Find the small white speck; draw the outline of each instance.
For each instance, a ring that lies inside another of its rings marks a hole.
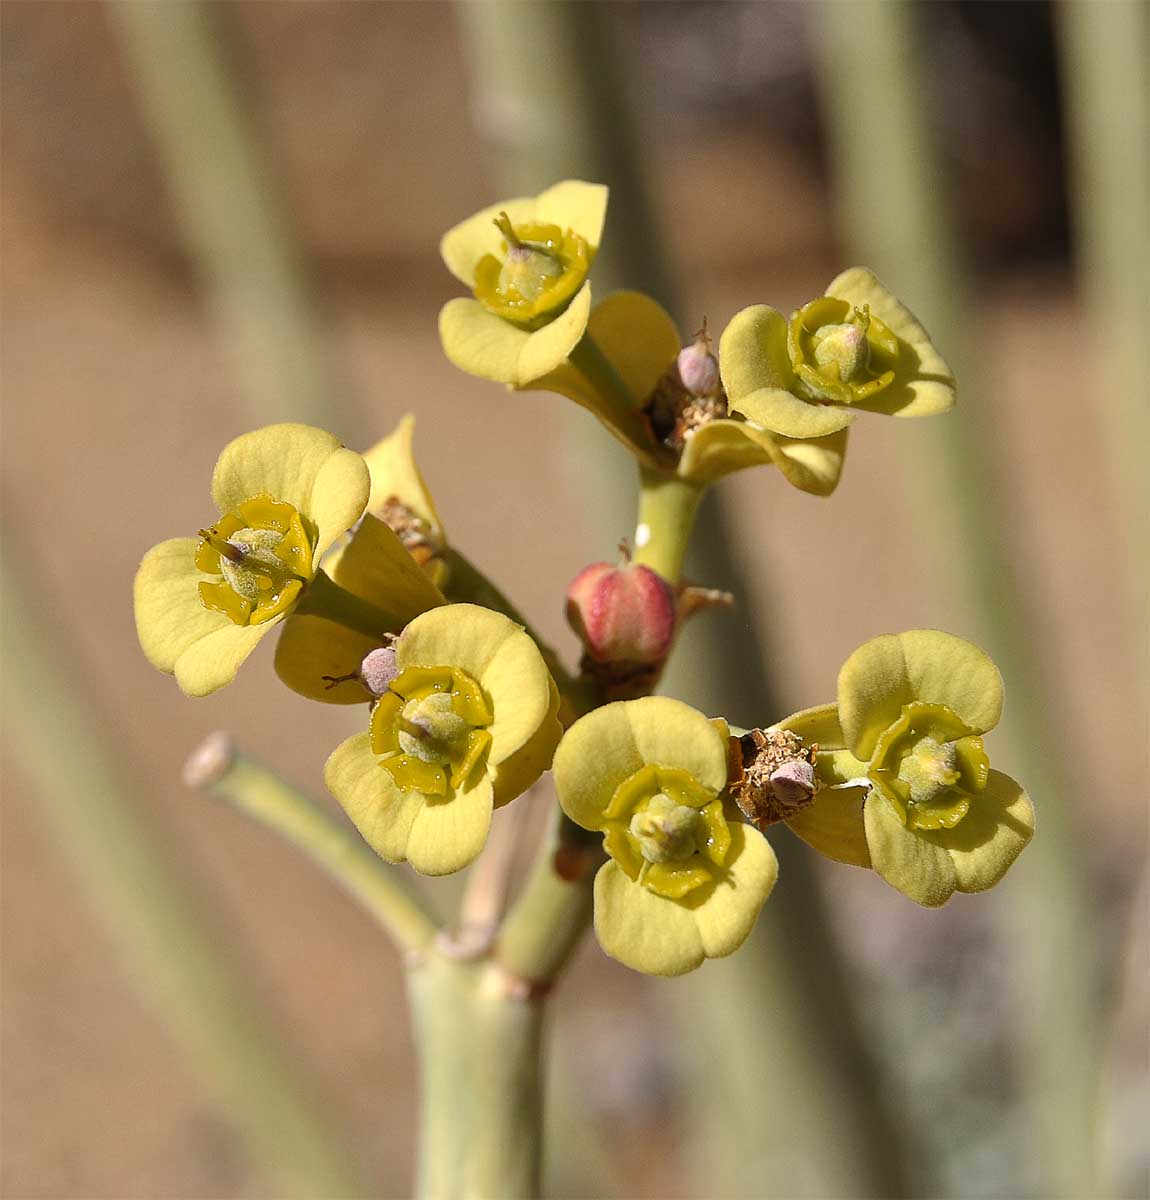
[[[637,527],[635,533],[635,541],[636,547],[640,548],[646,546],[650,540],[651,536],[651,531],[648,523],[640,523]]]

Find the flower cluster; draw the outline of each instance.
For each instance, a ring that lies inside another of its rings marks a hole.
[[[288,688],[313,701],[364,707],[360,728],[329,755],[324,780],[366,842],[384,859],[433,876],[459,871],[477,858],[487,839],[494,809],[513,801],[550,769],[568,835],[601,834],[603,859],[594,876],[594,924],[606,953],[639,971],[675,976],[739,948],[773,889],[779,867],[763,830],[781,821],[823,855],[872,870],[916,902],[929,906],[997,884],[1033,834],[1033,807],[1019,784],[991,768],[983,740],[1002,713],[1002,680],[983,651],[949,634],[922,629],[873,639],[850,656],[839,675],[837,700],[745,733],[653,691],[686,616],[732,597],[679,579],[693,514],[706,487],[738,468],[770,464],[802,491],[827,496],[841,477],[849,427],[861,412],[910,417],[943,413],[955,403],[954,378],[918,321],[866,268],[850,268],[789,316],[759,304],[736,313],[714,343],[706,325],[685,346],[670,316],[651,297],[624,290],[593,304],[589,275],[603,235],[608,191],[600,185],[566,180],[538,195],[495,204],[447,232],[440,249],[451,272],[473,292],[445,305],[438,324],[446,357],[468,373],[512,387],[558,392],[588,409],[637,459],[643,480],[634,561],[586,566],[567,590],[567,615],[584,648],[576,673],[530,634],[503,593],[452,545],[414,456],[411,416],[361,457],[318,428],[286,423],[247,433],[224,447],[210,488],[218,514],[194,535],[166,540],[145,555],[134,582],[137,629],[144,654],[191,696],[203,696],[227,685],[264,635],[279,626],[274,669]]]

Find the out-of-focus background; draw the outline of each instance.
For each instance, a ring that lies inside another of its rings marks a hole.
[[[619,191],[605,240],[660,248],[643,281],[661,279],[687,333],[758,301],[791,310],[860,258],[898,288],[960,370],[960,407],[934,421],[858,420],[840,489],[827,501],[796,493],[767,468],[726,479],[699,558],[745,597],[736,614],[701,617],[682,647],[676,685],[748,726],[832,697],[838,664],[875,633],[937,626],[992,646],[1007,676],[1007,714],[989,746],[996,765],[1030,783],[1039,817],[1037,840],[998,890],[923,912],[871,876],[787,846],[780,895],[794,877],[854,1010],[850,1046],[819,1006],[825,962],[804,958],[804,909],[768,904],[749,948],[682,981],[651,981],[614,964],[588,939],[555,1002],[549,1186],[557,1196],[776,1197],[881,1194],[836,1157],[844,1121],[866,1142],[865,1095],[881,1097],[874,1157],[901,1156],[906,1194],[973,1197],[1144,1196],[1146,1185],[1146,814],[1144,581],[1132,552],[1144,518],[1135,459],[1145,427],[1144,292],[1146,7],[1122,3],[580,3],[573,33],[552,3],[139,3],[153,19],[100,3],[5,2],[3,24],[3,524],[6,549],[5,635],[33,669],[5,680],[2,1195],[16,1198],[269,1197],[283,1192],[216,1090],[210,1051],[188,1038],[178,999],[152,985],[169,949],[131,934],[134,900],[107,883],[133,878],[98,832],[110,796],[163,847],[162,880],[196,896],[213,943],[250,990],[258,1037],[283,1040],[311,1096],[379,1196],[411,1195],[415,1078],[399,957],[367,917],[297,853],[180,781],[186,755],[217,727],[319,797],[323,760],[357,718],[300,700],[277,683],[266,646],[224,692],[193,702],[143,661],[133,631],[129,581],[147,547],[205,523],[211,465],[226,440],[260,423],[311,418],[361,448],[416,412],[418,455],[454,543],[490,572],[567,655],[577,647],[562,618],[562,588],[630,531],[622,460],[586,416],[551,394],[508,394],[451,368],[437,341],[436,312],[458,290],[436,253],[446,227],[524,184],[541,162],[575,173],[590,160]],[[253,218],[244,147],[254,152],[290,304],[260,243],[210,255]],[[589,158],[544,119],[594,97],[616,121],[567,112],[573,127],[634,136]],[[739,678],[713,654],[702,623],[741,649]],[[776,711],[741,711],[761,681],[768,674]],[[285,329],[296,367],[267,366]],[[318,360],[296,343],[309,304]],[[556,84],[524,104],[523,80]],[[203,199],[234,186],[234,211]]]

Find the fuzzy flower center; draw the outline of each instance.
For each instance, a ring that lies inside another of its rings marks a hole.
[[[815,402],[851,404],[868,399],[887,389],[894,380],[894,367],[900,354],[899,341],[895,334],[865,306],[853,308],[848,302],[831,297],[821,297],[793,313],[788,330],[788,350],[797,379],[798,390],[807,399]]]
[[[373,708],[371,723],[371,745],[383,769],[387,770],[401,789],[419,791],[426,796],[449,799],[466,784],[483,760],[491,744],[490,726],[494,715],[477,681],[457,667],[432,668],[409,666],[396,675]]]
[[[636,841],[643,858],[650,863],[662,863],[683,860],[696,851],[696,836],[699,823],[699,810],[677,803],[663,793],[656,793],[647,803],[646,807],[632,816],[629,825],[629,831]]]
[[[199,597],[206,608],[223,613],[236,625],[260,624],[286,611],[294,604],[314,574],[312,563],[314,539],[310,537],[299,512],[289,504],[262,493],[241,503],[209,528],[200,531],[201,541],[195,553],[196,568],[216,578],[198,583]]]
[[[491,312],[525,329],[533,330],[542,327],[564,310],[584,282],[590,267],[591,251],[585,239],[572,231],[550,224],[535,222],[513,225],[505,212],[494,221],[504,239],[502,256],[486,254],[476,266],[475,297]]]
[[[980,738],[947,706],[915,702],[903,706],[899,718],[878,738],[868,775],[869,779],[893,807],[907,828],[926,830],[953,828],[965,817],[975,797],[985,788],[990,765]]]
[[[732,842],[721,799],[701,785],[688,771],[648,764],[618,785],[605,811],[603,825],[605,849],[628,876],[658,894],[671,899],[679,899],[715,880],[726,860]]]

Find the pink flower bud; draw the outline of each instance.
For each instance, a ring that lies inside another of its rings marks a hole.
[[[677,358],[677,366],[680,378],[685,388],[695,397],[709,397],[716,394],[720,385],[720,378],[718,361],[710,350],[710,342],[704,330],[696,339],[693,344],[682,349]]]
[[[567,616],[572,627],[582,640],[591,659],[603,663],[661,663],[668,653],[674,638],[677,617],[675,589],[655,571],[643,565],[596,563],[585,568],[568,587]]]
[[[359,674],[366,687],[376,696],[382,696],[399,673],[394,649],[390,647],[380,647],[369,652],[362,661]]]

